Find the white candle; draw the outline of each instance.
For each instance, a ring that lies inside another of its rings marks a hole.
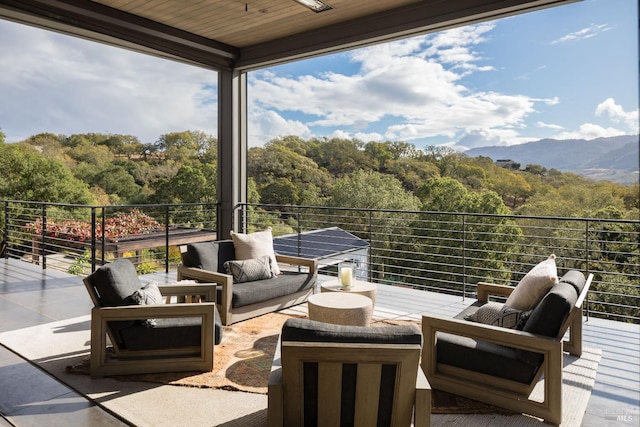
[[[348,287],[352,285],[352,268],[350,267],[342,267],[340,272],[341,278],[341,284],[344,286]]]

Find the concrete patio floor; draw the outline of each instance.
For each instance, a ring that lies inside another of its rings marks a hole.
[[[0,426],[117,426],[130,424],[105,410],[4,346],[0,345],[0,367],[3,373],[0,377]],[[616,426],[640,426],[640,326],[590,317],[583,325],[584,345],[602,349],[603,355],[599,365],[596,380],[582,425],[587,427]],[[81,278],[51,269],[43,270],[38,266],[12,259],[0,259],[0,332],[4,332],[76,317],[88,314],[92,305]],[[377,296],[375,316],[419,319],[424,312],[452,316],[474,300],[463,301],[460,297],[380,285]],[[143,280],[155,280],[162,283],[175,281],[175,272],[146,275]]]

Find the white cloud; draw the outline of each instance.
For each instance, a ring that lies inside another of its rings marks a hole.
[[[0,37],[3,41],[0,47],[0,91],[4,100],[0,106],[0,126],[10,142],[24,139],[36,133],[43,132],[70,135],[75,133],[96,132],[130,134],[138,137],[143,142],[154,142],[164,133],[187,130],[198,130],[217,135],[217,76],[214,72],[50,32],[0,20]]]
[[[598,35],[603,32],[607,31],[611,29],[611,27],[605,24],[591,24],[590,26],[568,34],[559,38],[551,42],[551,44],[555,44],[562,43],[579,40],[587,39]]]
[[[359,65],[359,70],[349,75],[336,72],[294,77],[278,75],[271,71],[257,72],[251,80],[250,93],[257,107],[283,112],[301,112],[310,117],[306,124],[313,129],[338,127],[347,134],[352,134],[348,127],[368,135],[373,128],[386,139],[408,141],[433,137],[452,139],[458,136],[481,131],[514,139],[499,139],[501,144],[512,143],[522,140],[513,129],[522,128],[527,117],[534,112],[536,103],[551,105],[559,103],[557,98],[537,99],[522,95],[510,95],[489,91],[473,91],[459,83],[467,73],[494,69],[475,64],[483,58],[470,47],[486,40],[488,32],[494,28],[494,22],[455,29],[429,36],[418,37],[361,49],[348,54],[352,62]],[[382,123],[388,123],[386,130],[381,132]]]
[[[586,123],[581,125],[577,131],[566,131],[553,136],[554,139],[584,139],[589,140],[602,137],[610,137],[624,135],[627,133],[619,129],[609,127],[605,128],[596,124],[590,123]]]
[[[554,124],[550,124],[542,122],[543,121],[539,121],[535,123],[535,127],[536,126],[540,128],[543,128],[557,130],[562,130],[565,128],[562,126]]]
[[[601,116],[606,114],[613,122],[625,124],[634,133],[638,133],[640,110],[625,112],[622,106],[618,105],[613,98],[608,98],[597,106],[595,112],[596,116]]]
[[[249,133],[248,144],[249,147],[263,146],[267,142],[273,139],[289,135],[295,135],[308,140],[312,135],[311,131],[306,125],[299,121],[285,119],[275,111],[258,108],[249,108],[248,135]]]

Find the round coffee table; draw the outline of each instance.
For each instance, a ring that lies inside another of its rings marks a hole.
[[[355,280],[351,287],[347,288],[342,288],[338,280],[332,280],[321,284],[321,292],[337,292],[357,294],[365,296],[370,298],[375,306],[377,288],[376,284],[364,281],[359,280]]]
[[[371,320],[373,308],[373,304],[371,299],[365,296],[351,293],[328,292],[311,295],[308,299],[308,311],[309,319],[317,321],[342,325],[365,326],[369,326]]]

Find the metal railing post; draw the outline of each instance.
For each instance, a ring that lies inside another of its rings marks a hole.
[[[467,277],[466,274],[466,217],[463,213],[462,218],[462,263],[463,263],[462,268],[462,274],[463,286],[462,299],[464,303],[466,296]]]
[[[369,209],[369,240],[368,269],[368,280],[371,281],[373,277],[373,238],[373,211]],[[384,266],[382,265],[380,267],[384,272]]]
[[[586,272],[586,276],[588,276],[590,272],[590,242],[589,237],[590,229],[589,225],[590,223],[587,219],[585,222],[585,259],[586,263],[585,268]],[[590,312],[590,308],[589,293],[588,291],[585,299],[586,313],[587,322],[589,320]]]
[[[169,230],[170,210],[169,205],[166,205],[165,214],[165,273],[169,273]]]
[[[9,256],[9,202],[5,200],[4,205],[4,243],[3,241],[4,247],[4,258],[8,258]]]
[[[92,207],[91,210],[91,270],[93,273],[96,269],[96,234],[97,230],[96,223],[96,207]],[[103,235],[104,233],[104,227],[103,229]]]
[[[296,209],[297,234],[297,256],[301,256],[302,254],[302,250],[301,231],[302,231],[301,224],[301,208],[299,205]]]
[[[106,224],[105,213],[105,209],[104,205],[101,209],[101,265],[105,265],[105,253],[106,245],[105,228]]]
[[[45,203],[42,203],[42,237],[41,235],[42,240],[41,244],[42,264],[42,269],[46,271],[47,265],[47,260],[46,253],[47,249],[46,245],[47,223],[47,219],[46,215],[47,211]]]

